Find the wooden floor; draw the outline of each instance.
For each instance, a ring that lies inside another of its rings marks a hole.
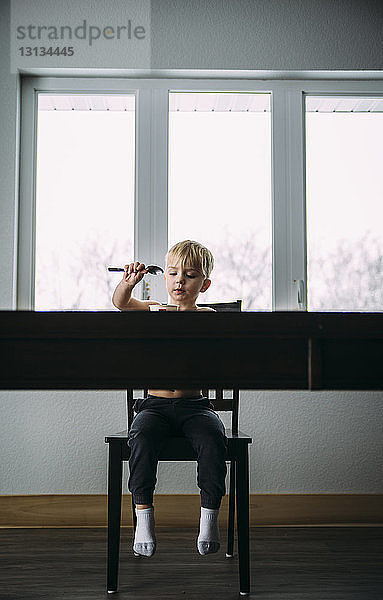
[[[130,529],[124,529],[121,545],[120,590],[117,595],[106,595],[106,529],[0,529],[0,600],[96,600],[108,598],[118,600],[184,599],[189,600],[230,600],[239,598],[237,557],[226,559],[224,544],[218,554],[203,557],[198,554],[195,544],[197,531],[162,528],[157,527],[157,552],[151,559],[134,558],[131,548],[132,534]],[[382,528],[366,527],[281,528],[257,528],[251,530],[251,546],[252,598],[279,600],[383,600]]]

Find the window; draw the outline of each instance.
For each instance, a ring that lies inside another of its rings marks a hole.
[[[21,113],[17,309],[114,310],[110,297],[120,275],[107,273],[107,265],[121,266],[132,259],[162,265],[169,246],[182,239],[198,239],[213,251],[216,263],[209,292],[199,298],[201,303],[241,298],[245,310],[305,310],[316,311],[383,310],[382,285],[382,181],[379,144],[382,137],[383,83],[379,80],[364,81],[306,80],[209,79],[203,73],[199,79],[67,78],[21,77]],[[168,301],[163,277],[147,277],[134,296]]]
[[[41,94],[38,98],[36,200],[36,263],[35,310],[48,310],[109,309],[114,283],[106,267],[118,262],[122,256],[133,256],[134,214],[134,96],[49,95]]]
[[[306,102],[306,156],[307,190],[308,288],[308,309],[318,311],[375,311],[383,309],[383,184],[382,161],[383,117],[383,98],[337,97],[307,97]]]
[[[212,275],[212,286],[200,298],[200,302],[229,301],[237,297],[243,299],[243,310],[271,310],[272,303],[271,224],[271,145],[270,94],[206,93],[171,93],[169,100],[169,246],[183,239],[195,239],[206,245],[212,252],[215,258],[215,266]]]

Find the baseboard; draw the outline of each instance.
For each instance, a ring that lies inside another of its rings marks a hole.
[[[383,522],[383,494],[250,494],[250,526],[352,526],[369,525],[380,526]],[[107,495],[2,495],[0,499],[0,527],[105,527],[107,523]],[[200,505],[200,496],[196,494],[157,494],[154,499],[157,526],[195,527],[199,519]],[[132,526],[131,495],[125,495],[123,500],[122,526]],[[224,496],[220,513],[221,525],[227,520],[228,497]]]

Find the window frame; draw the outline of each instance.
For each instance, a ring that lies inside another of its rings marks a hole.
[[[306,95],[327,96],[338,95],[383,96],[383,80],[315,80],[208,78],[119,78],[22,76],[20,88],[20,134],[17,259],[16,308],[22,310],[34,310],[35,253],[36,159],[38,102],[38,93],[109,94],[134,94],[136,98],[135,124],[136,128],[134,256],[147,263],[161,264],[168,248],[168,101],[170,92],[202,91],[271,93],[271,190],[272,212],[272,311],[307,311],[306,189],[305,156],[305,99]],[[154,277],[151,283],[151,296],[166,302],[165,290]],[[298,281],[303,281],[304,291],[302,305],[298,304]]]

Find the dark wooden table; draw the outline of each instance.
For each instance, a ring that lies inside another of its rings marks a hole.
[[[246,389],[274,389],[383,390],[383,313],[354,313],[254,312],[233,313],[187,312],[166,313],[136,312],[58,312],[0,311],[0,389],[83,389],[166,388],[170,385],[181,388],[225,386]]]

